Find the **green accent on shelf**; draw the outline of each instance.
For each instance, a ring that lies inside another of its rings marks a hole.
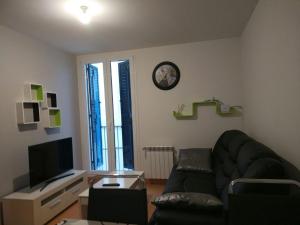
[[[50,126],[53,127],[60,127],[61,125],[61,113],[59,109],[49,109],[50,118],[53,117],[53,121],[51,118],[50,122]]]
[[[180,109],[177,111],[173,111],[173,115],[176,119],[181,120],[194,120],[198,118],[198,112],[197,108],[200,106],[216,106],[216,113],[221,116],[224,117],[232,117],[241,116],[242,114],[242,107],[240,106],[229,106],[229,110],[225,112],[221,110],[221,106],[225,104],[224,103],[216,99],[211,99],[213,100],[205,100],[200,102],[196,102],[192,103],[192,113],[190,114],[184,114],[182,113],[184,106],[185,105],[181,105]]]
[[[35,91],[36,93],[36,99],[34,99],[32,100],[43,101],[43,89],[42,85],[38,85],[32,84],[31,87],[32,91]]]

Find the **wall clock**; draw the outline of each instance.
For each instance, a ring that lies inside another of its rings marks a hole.
[[[176,64],[175,64],[171,62],[166,61],[159,63],[154,69],[152,76],[153,81],[156,87],[157,87],[162,90],[169,90],[175,87],[178,83],[180,79],[180,71]]]

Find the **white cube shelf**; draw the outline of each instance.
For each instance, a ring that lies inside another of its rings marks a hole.
[[[49,108],[45,110],[43,110],[43,119],[44,127],[47,128],[57,128],[61,127],[61,113],[60,109],[56,108]]]
[[[18,102],[17,105],[17,120],[18,124],[35,124],[39,122],[40,122],[40,117],[39,102],[28,102],[24,101],[22,102]]]
[[[44,96],[44,100],[42,104],[42,106],[44,109],[49,108],[57,108],[57,97],[56,93],[52,92],[46,92]]]

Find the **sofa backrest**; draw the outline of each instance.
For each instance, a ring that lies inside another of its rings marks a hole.
[[[228,187],[232,180],[240,178],[260,178],[279,179],[284,178],[285,174],[280,157],[275,154],[271,149],[251,138],[241,131],[237,130],[230,130],[224,132],[220,137],[215,145],[212,155],[212,162],[213,168],[216,178],[216,184],[217,192],[224,202],[225,204],[227,203]],[[243,189],[246,186],[239,186]]]

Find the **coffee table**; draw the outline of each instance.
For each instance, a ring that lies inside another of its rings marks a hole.
[[[138,178],[144,180],[144,171],[135,171],[137,170],[129,171],[122,171],[124,170],[120,171],[117,170],[109,172],[103,176],[108,177],[133,177]]]
[[[140,186],[140,181],[139,177],[105,177],[93,185],[94,188],[100,188],[119,189],[130,189],[139,188]],[[82,192],[82,193],[79,194],[79,200],[81,207],[82,216],[83,218],[87,218],[87,210],[89,193],[89,189],[87,189]],[[102,185],[107,183],[118,183],[121,185],[119,186],[105,186],[105,187]]]
[[[112,171],[104,175],[104,177],[109,177],[116,178],[120,177],[121,178],[137,178],[138,180],[137,184],[136,182],[134,188],[145,188],[145,180],[144,171],[139,171],[135,170],[131,171],[119,171],[115,170],[117,171]]]

